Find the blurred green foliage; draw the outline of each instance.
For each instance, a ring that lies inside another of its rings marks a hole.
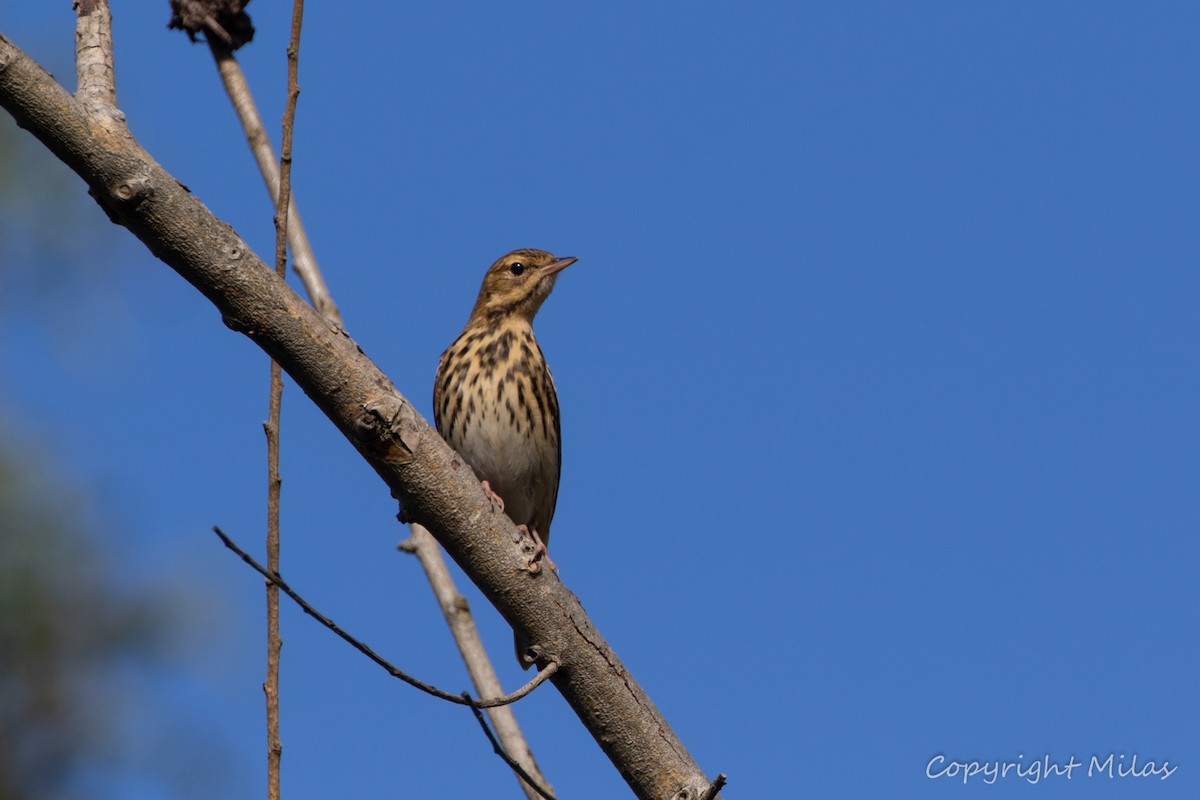
[[[103,754],[112,740],[113,693],[104,690],[105,681],[128,660],[154,661],[168,628],[162,605],[144,589],[128,589],[117,585],[114,570],[87,531],[86,506],[77,493],[52,476],[33,455],[16,451],[0,426],[0,799],[63,797],[74,771]]]

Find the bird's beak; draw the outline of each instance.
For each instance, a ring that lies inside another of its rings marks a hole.
[[[554,275],[566,268],[578,260],[576,257],[564,257],[553,262],[543,268],[543,274],[546,276]]]

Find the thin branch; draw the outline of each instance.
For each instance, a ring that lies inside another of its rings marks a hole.
[[[287,50],[288,64],[287,96],[282,124],[282,152],[279,187],[274,216],[275,239],[275,269],[281,280],[286,278],[288,219],[291,197],[290,183],[295,112],[298,93],[298,67],[299,45],[303,11],[303,0],[294,0],[290,43]],[[266,588],[267,612],[267,675],[264,684],[266,703],[266,727],[268,750],[268,800],[278,800],[281,796],[281,761],[282,749],[279,720],[279,677],[281,642],[279,623],[279,587],[272,582]],[[283,383],[281,368],[273,358],[270,363],[269,418],[265,427],[268,449],[268,527],[266,545],[268,568],[272,574],[278,575],[280,568],[280,501],[279,440]]]
[[[466,598],[459,593],[443,558],[440,547],[429,531],[419,524],[412,524],[412,536],[398,547],[416,556],[425,573],[449,627],[478,694],[482,697],[496,697],[502,693],[501,684],[483,646]],[[527,777],[519,782],[522,789],[531,800],[542,794],[540,787],[551,787],[541,772],[511,708],[503,706],[491,710],[488,715],[504,748],[521,766]]]
[[[268,783],[268,800],[280,800],[280,777],[282,748],[279,719],[279,686],[281,639],[279,621],[279,587],[269,580],[266,587],[267,632],[267,667],[263,688],[266,705],[266,716]],[[278,574],[280,562],[280,495],[281,483],[279,453],[280,414],[283,382],[278,362],[271,360],[270,365],[269,417],[263,427],[267,443],[268,467],[268,502],[266,547],[269,570]]]
[[[286,277],[286,255],[288,220],[288,211],[291,200],[291,174],[294,127],[297,100],[300,91],[298,83],[298,63],[304,4],[302,0],[293,0],[291,36],[287,50],[287,92],[282,127],[279,187],[276,200],[276,270],[282,279]]]
[[[727,781],[727,775],[724,773],[719,773],[698,800],[714,800],[725,785]]]
[[[556,800],[553,794],[539,786],[519,763],[510,756],[500,744],[489,728],[481,710],[473,701],[469,704],[481,728],[493,747],[494,752],[524,781],[523,785],[528,787],[538,796],[547,800]],[[470,700],[469,694],[463,692],[463,698]]]
[[[107,0],[75,0],[74,6],[77,13],[75,39],[75,59],[77,83],[76,96],[93,110],[104,109],[103,115],[108,116],[115,110],[116,99],[111,12]]]
[[[239,63],[228,45],[216,37],[208,36],[207,40],[220,76],[241,124],[248,143],[266,185],[272,203],[278,203],[280,184],[279,160],[275,154],[247,81]],[[288,208],[288,243],[291,248],[294,272],[299,276],[312,305],[329,321],[342,325],[343,321],[322,274],[294,198]]]
[[[447,692],[410,675],[380,656],[367,645],[344,630],[329,618],[318,611],[284,581],[278,573],[273,573],[257,561],[239,546],[218,526],[214,526],[213,530],[227,548],[232,551],[267,580],[276,586],[306,613],[356,649],[390,674],[414,687],[443,700],[462,705],[473,705],[486,709],[511,704],[523,698],[556,673],[558,669],[557,663],[551,662],[522,687],[515,691],[500,697],[463,701],[463,695]]]

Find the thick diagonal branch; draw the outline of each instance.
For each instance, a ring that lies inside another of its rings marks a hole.
[[[560,669],[552,680],[639,798],[692,800],[708,789],[708,781],[651,701],[595,629],[575,597],[550,569],[530,574],[525,542],[507,517],[492,508],[475,476],[340,327],[325,321],[258,258],[228,225],[219,220],[147,154],[128,132],[95,126],[84,108],[33,61],[0,34],[0,104],[83,179],[111,218],[138,236],[154,254],[192,284],[216,306],[228,326],[247,335],[285,369],[383,479],[409,519],[427,526],[484,594],[527,642],[534,642],[544,658],[559,661]]]

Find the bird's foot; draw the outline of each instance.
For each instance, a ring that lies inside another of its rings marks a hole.
[[[505,508],[504,501],[490,486],[489,481],[483,480],[481,483],[485,494],[496,511],[504,512]]]
[[[535,549],[528,563],[527,568],[531,573],[536,573],[540,571],[541,567],[538,561],[544,561],[549,568],[557,573],[557,566],[549,556],[547,548],[541,537],[536,530],[529,526],[525,525],[519,525],[518,530],[532,538],[535,543]]]

